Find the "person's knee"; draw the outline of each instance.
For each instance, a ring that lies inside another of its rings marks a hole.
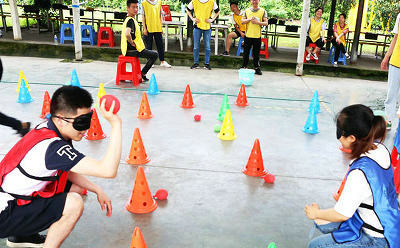
[[[152,58],[152,59],[156,60],[159,56],[158,52],[154,51],[151,56]]]
[[[84,208],[84,203],[82,198],[81,195],[75,192],[72,192],[68,193],[64,210],[64,212],[63,214],[68,217],[75,219],[79,219],[83,212]]]

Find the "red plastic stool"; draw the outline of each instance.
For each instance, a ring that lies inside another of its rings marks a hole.
[[[309,46],[309,47],[312,51],[318,46],[314,43],[310,43]],[[319,63],[319,59],[318,60],[316,60],[312,57],[314,56],[311,56],[310,61],[314,61],[316,65],[317,64]],[[308,54],[306,50],[305,52],[304,59],[304,63],[308,62],[306,60],[307,53]],[[317,53],[318,59],[319,57],[319,52],[317,52]]]
[[[110,48],[115,46],[115,42],[114,33],[111,27],[100,27],[98,33],[98,39],[97,46],[99,47],[103,44],[108,44]],[[106,32],[108,34],[108,38],[104,38],[107,36],[105,36]]]
[[[260,52],[260,55],[265,55],[266,60],[267,59],[269,58],[268,43],[268,38],[263,38],[262,37],[261,42],[263,42],[265,47],[263,51],[262,49]]]
[[[138,86],[140,82],[142,84],[141,68],[139,59],[137,57],[133,57],[120,55],[118,61],[117,70],[116,81],[116,85],[119,85],[121,80],[131,80],[133,85],[134,86]],[[126,68],[126,63],[130,63],[132,67],[132,71],[127,73]]]

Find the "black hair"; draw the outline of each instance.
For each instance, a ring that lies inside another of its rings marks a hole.
[[[322,10],[322,13],[324,11],[322,7],[318,7],[315,11],[314,13],[315,13],[320,10]]]
[[[76,86],[62,86],[55,91],[51,99],[50,110],[51,115],[54,116],[61,112],[70,114],[75,115],[79,108],[90,108],[93,102],[91,94],[86,90]]]
[[[341,13],[339,16],[340,19],[340,16],[343,16],[345,20],[347,17],[345,13]]]
[[[237,5],[238,7],[238,2],[234,1],[231,1],[230,3],[230,7],[232,5]]]
[[[131,4],[138,4],[138,0],[127,0],[127,5],[129,8]]]
[[[381,116],[375,116],[372,110],[368,107],[364,105],[360,104],[355,104],[344,108],[338,115],[336,123],[338,136],[340,135],[346,137],[353,135],[356,139],[356,141],[352,143],[351,150],[352,150],[351,155],[352,159],[358,158],[362,154],[367,152],[375,147],[374,142],[383,142],[385,138],[386,132],[386,123],[385,119]]]

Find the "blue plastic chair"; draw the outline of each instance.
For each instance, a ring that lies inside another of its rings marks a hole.
[[[74,41],[74,28],[73,24],[67,24],[63,23],[62,25],[61,23],[60,38],[60,43],[63,44],[64,44],[64,41]],[[68,29],[72,30],[71,31],[71,35],[66,35],[65,32]]]
[[[330,50],[328,61],[329,62],[332,64],[334,64],[334,55],[336,51],[336,47],[334,46],[332,46],[332,48]],[[347,64],[346,59],[347,61],[345,54],[344,55],[341,51],[338,59],[338,63],[343,63],[343,65],[346,65]]]
[[[244,51],[244,47],[242,45],[243,41],[244,43],[244,38],[240,37],[239,42],[239,44],[237,50],[236,56],[240,56]],[[250,51],[249,57],[253,56],[252,55],[252,48]]]
[[[82,42],[90,42],[90,45],[95,45],[95,32],[93,28],[93,26],[89,25],[81,25],[81,28]],[[87,36],[87,31],[89,32],[89,36]]]

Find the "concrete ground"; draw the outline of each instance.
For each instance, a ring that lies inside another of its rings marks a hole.
[[[64,63],[57,59],[47,59],[23,57],[2,57],[5,70],[0,90],[2,112],[38,124],[45,89],[51,94],[60,86],[70,80],[72,69],[76,69],[81,83],[96,98],[99,83],[105,83],[107,93],[117,96],[121,102],[120,115],[123,121],[123,145],[122,158],[117,178],[113,180],[92,179],[102,186],[113,200],[113,217],[107,218],[101,211],[94,194],[89,193],[85,201],[85,212],[76,227],[62,247],[95,247],[128,247],[135,227],[140,226],[148,247],[232,247],[251,248],[266,247],[269,242],[275,242],[278,247],[306,247],[312,224],[305,216],[303,210],[305,204],[316,202],[324,209],[335,205],[331,194],[337,190],[346,171],[347,159],[338,148],[334,116],[342,108],[350,104],[362,103],[376,110],[382,109],[387,87],[385,82],[319,77],[297,77],[289,74],[266,72],[261,76],[256,76],[254,84],[246,89],[250,106],[241,109],[234,104],[240,86],[237,71],[224,69],[202,70],[191,70],[185,67],[162,68],[155,66],[149,73],[155,73],[159,87],[163,92],[156,96],[148,96],[154,117],[149,120],[138,120],[136,116],[143,90],[147,89],[148,83],[134,89],[129,83],[115,87],[116,63],[102,62],[78,63]],[[125,207],[133,188],[136,168],[126,163],[135,127],[139,127],[146,150],[151,160],[144,168],[149,185],[153,195],[160,187],[169,190],[168,201],[159,201],[159,207],[152,213],[139,215],[128,212]],[[277,177],[274,185],[265,184],[262,179],[245,176],[241,170],[246,164],[256,137],[260,139],[265,168]],[[220,141],[213,131],[213,126],[221,123],[216,120],[224,92],[230,95],[229,100],[237,139],[233,141]],[[318,90],[320,96],[322,113],[318,115],[319,135],[309,135],[301,132],[308,115],[306,111],[314,90]],[[20,70],[24,71],[32,89],[33,102],[28,104],[17,104],[16,84]],[[100,158],[106,149],[109,140],[91,141],[84,140],[75,144],[76,148],[88,156]],[[2,158],[19,138],[9,128],[0,126],[0,153]],[[179,108],[186,84],[190,84],[196,107],[189,110]],[[100,117],[105,134],[110,134],[110,125]],[[391,150],[394,131],[388,134],[386,142]],[[194,114],[202,114],[202,122],[193,122]],[[5,240],[0,240],[0,246],[5,247]]]

